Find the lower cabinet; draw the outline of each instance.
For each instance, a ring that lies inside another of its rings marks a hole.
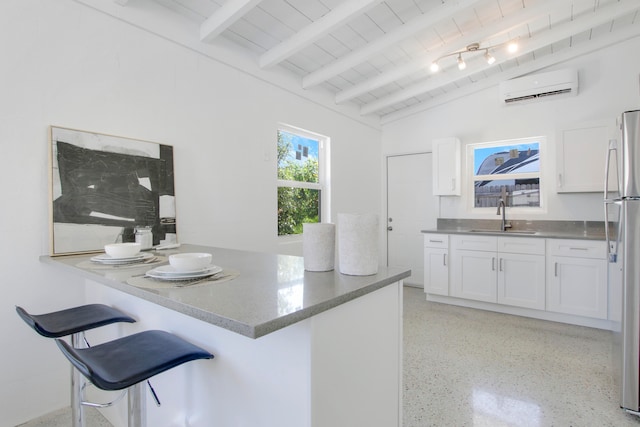
[[[462,298],[544,310],[545,304],[544,286],[545,276],[544,239],[486,236],[451,236],[452,252],[451,295]]]
[[[575,240],[553,240],[549,239],[547,245],[549,254],[547,262],[546,297],[546,306],[548,311],[603,319],[607,319],[608,313],[608,296],[607,275],[606,242]]]
[[[607,274],[606,243],[602,241],[485,235],[460,233],[462,234],[425,234],[424,246],[425,278],[425,293],[504,305],[599,319],[607,319],[609,310]]]
[[[496,282],[497,278],[496,265],[496,252],[457,249],[453,249],[452,254],[451,289],[451,296],[479,301],[492,302],[497,302],[497,295]],[[452,236],[453,239],[458,236]]]
[[[502,304],[521,307],[543,310],[545,309],[545,272],[546,268],[545,257],[545,239],[527,238],[503,238],[499,236],[497,302]]]
[[[424,239],[424,289],[425,293],[448,296],[449,294],[449,244],[449,235],[437,234],[425,234]]]

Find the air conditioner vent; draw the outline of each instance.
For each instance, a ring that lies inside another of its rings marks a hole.
[[[527,100],[531,100],[537,98],[556,95],[571,93],[572,89],[568,88],[567,89],[563,89],[536,94],[524,96],[514,98],[504,99],[505,103],[509,103]]]
[[[505,103],[509,104],[522,101],[533,100],[544,97],[566,94],[573,95],[577,95],[578,87],[578,75],[577,70],[571,69],[560,70],[522,77],[506,81],[500,83],[500,94],[501,98]]]

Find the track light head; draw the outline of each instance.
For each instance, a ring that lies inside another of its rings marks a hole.
[[[491,65],[494,63],[495,63],[495,57],[493,57],[489,52],[486,48],[484,56],[488,64]]]
[[[466,68],[466,64],[460,52],[458,55],[457,64],[458,62],[458,68],[459,70],[463,70]]]

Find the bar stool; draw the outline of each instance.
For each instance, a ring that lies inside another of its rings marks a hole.
[[[56,338],[57,345],[73,366],[98,388],[111,391],[127,389],[128,399],[128,427],[146,427],[146,401],[142,382],[155,375],[192,360],[214,358],[212,354],[168,332],[157,330],[149,330],[120,338],[88,348],[74,348],[64,341]]]
[[[59,338],[71,335],[71,347],[80,347],[84,344],[88,346],[84,332],[88,330],[115,323],[123,322],[132,323],[136,321],[117,309],[101,304],[89,304],[44,314],[34,315],[29,313],[21,307],[16,306],[16,312],[29,326],[42,336],[49,338]],[[71,393],[72,427],[84,427],[84,414],[82,405],[84,384],[83,378],[77,370],[72,367],[71,378]]]

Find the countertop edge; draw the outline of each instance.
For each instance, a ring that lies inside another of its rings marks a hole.
[[[421,230],[421,233],[426,234],[449,234],[472,235],[489,235],[503,237],[535,238],[554,239],[565,239],[588,240],[595,240],[602,241],[606,240],[606,237],[602,235],[594,235],[584,234],[568,233],[564,234],[556,232],[535,231],[531,234],[505,231],[505,232],[497,230],[493,231],[489,230],[477,232],[477,231],[454,229],[434,229],[430,230]]]

